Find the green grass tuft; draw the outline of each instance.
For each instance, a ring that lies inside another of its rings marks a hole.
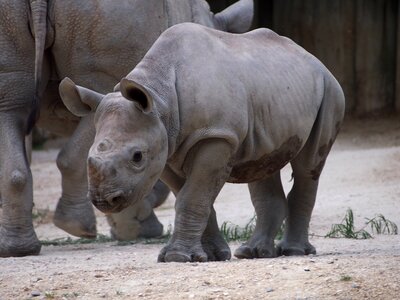
[[[225,222],[221,225],[220,230],[220,231],[224,238],[227,242],[234,241],[245,241],[249,239],[252,235],[255,229],[257,219],[255,214],[250,220],[245,226],[246,227],[241,227],[238,225],[234,224],[231,222]],[[275,239],[279,240],[282,239],[284,230],[284,222],[277,234]]]
[[[324,236],[330,238],[339,238],[362,239],[368,239],[372,238],[372,234],[364,229],[369,226],[371,229],[372,233],[381,234],[397,234],[398,230],[397,225],[393,222],[387,219],[382,215],[378,215],[371,219],[366,218],[367,222],[366,222],[364,227],[358,230],[355,229],[354,222],[354,215],[352,209],[349,208],[346,212],[345,216],[340,224],[336,224],[332,225],[331,230]]]

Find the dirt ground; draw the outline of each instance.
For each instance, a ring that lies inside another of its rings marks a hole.
[[[141,243],[122,246],[114,242],[96,244],[56,246],[43,246],[40,256],[0,259],[0,299],[232,299],[400,299],[400,235],[374,235],[374,239],[360,240],[323,238],[334,223],[340,223],[348,207],[353,210],[357,229],[363,227],[365,219],[381,214],[400,226],[400,117],[391,117],[381,120],[347,120],[332,151],[320,180],[319,192],[309,231],[315,235],[309,240],[317,249],[317,255],[302,257],[282,257],[271,259],[245,260],[233,259],[227,262],[193,263],[156,263],[156,257],[162,245]],[[35,205],[40,217],[36,219],[36,231],[41,241],[69,236],[50,222],[60,191],[60,176],[54,162],[58,151],[51,149],[34,152],[32,168],[34,177]],[[244,226],[254,214],[246,186],[227,184],[217,199],[216,206],[219,222],[228,221]],[[165,228],[174,223],[173,196],[156,211]],[[98,213],[98,232],[109,235],[109,228],[102,213]],[[284,168],[283,173],[283,182],[286,191],[290,190],[290,168]],[[239,246],[238,241],[230,244],[232,251]]]

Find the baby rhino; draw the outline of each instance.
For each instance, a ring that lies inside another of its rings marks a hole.
[[[94,205],[105,213],[115,213],[136,202],[143,200],[160,177],[176,195],[176,214],[173,235],[158,257],[159,262],[225,260],[230,258],[230,249],[220,234],[213,203],[225,182],[248,183],[252,201],[257,215],[257,222],[253,237],[234,252],[237,258],[260,258],[281,255],[305,255],[316,252],[308,239],[308,228],[317,190],[320,175],[343,118],[345,105],[343,92],[337,81],[321,62],[292,41],[267,29],[260,29],[244,34],[229,34],[193,24],[186,23],[172,27],[162,34],[135,69],[115,87],[114,92],[105,96],[76,85],[66,77],[60,86],[61,97],[70,110],[81,115],[95,110],[96,137],[88,157],[89,196]],[[290,162],[293,170],[293,187],[286,199],[281,183],[280,170]],[[275,249],[274,238],[285,217],[286,223],[284,237]]]

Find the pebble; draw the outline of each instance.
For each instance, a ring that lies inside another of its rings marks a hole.
[[[352,286],[352,288],[360,288],[360,285],[359,285],[355,283],[353,283]]]
[[[311,269],[307,267],[303,269],[305,270],[303,271],[309,272],[310,270]]]
[[[271,288],[267,288],[266,292],[269,293],[274,291],[275,290]]]
[[[41,295],[42,294],[38,291],[32,291],[31,294],[32,297],[37,297]]]

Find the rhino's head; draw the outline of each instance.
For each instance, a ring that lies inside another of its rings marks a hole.
[[[60,83],[60,94],[65,105],[76,115],[83,116],[95,110],[95,122],[96,134],[94,142],[89,152],[87,164],[89,187],[88,195],[93,204],[100,210],[106,213],[114,213],[122,210],[131,204],[140,201],[149,193],[164,169],[167,159],[168,147],[166,130],[154,110],[152,98],[144,88],[136,83],[127,79],[122,80],[119,87],[120,91],[108,94],[104,96],[88,89],[75,85],[70,79],[66,78]]]

